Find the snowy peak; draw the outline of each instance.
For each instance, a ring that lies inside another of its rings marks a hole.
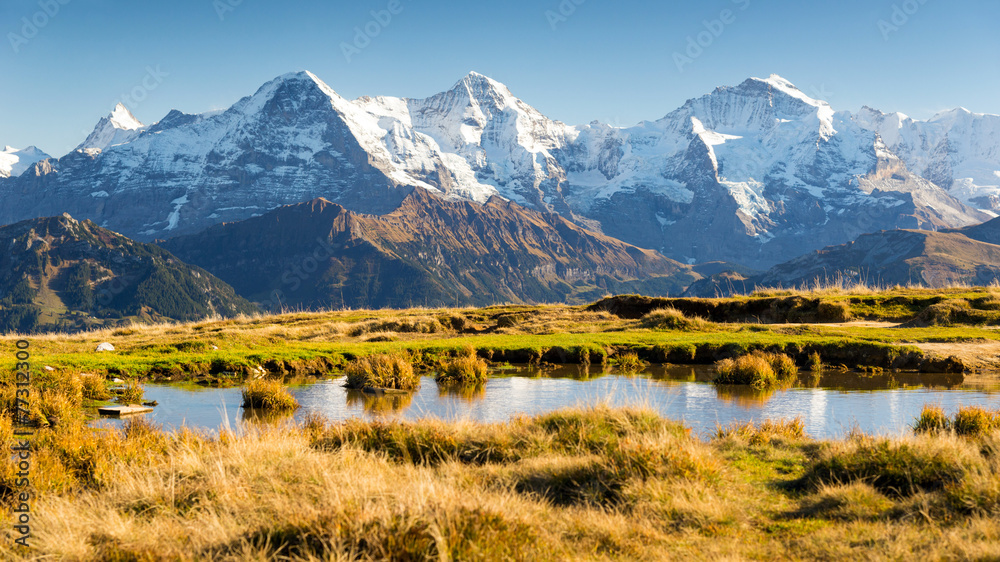
[[[929,123],[941,123],[947,125],[951,125],[965,121],[982,118],[991,117],[991,115],[985,114],[977,114],[963,107],[959,107],[954,109],[949,110],[938,113],[928,120]]]
[[[787,80],[777,75],[771,75],[768,79],[751,78],[734,87],[721,87],[709,94],[689,101],[680,109],[668,115],[663,121],[672,122],[675,130],[689,129],[690,117],[697,117],[707,130],[723,134],[745,135],[771,132],[780,129],[786,134],[792,133],[799,137],[827,140],[837,134],[834,125],[834,109],[826,102],[813,99],[802,92]]]
[[[815,107],[830,107],[829,103],[823,100],[817,100],[812,98],[804,93],[788,80],[776,74],[772,74],[768,79],[752,78],[749,81],[761,82],[782,93],[797,99],[808,105]]]
[[[327,96],[342,99],[328,86],[311,73],[306,71],[301,71],[281,75],[261,86],[253,95],[243,98],[229,110],[245,114],[257,114],[270,104],[280,104],[284,109],[294,111],[301,108],[301,104],[311,98],[316,99],[323,97],[316,95],[321,93]]]
[[[508,105],[513,101],[519,101],[512,93],[507,86],[484,75],[475,72],[471,72],[452,88],[452,92],[460,92],[466,95],[471,100],[481,104],[485,103],[500,108]]]
[[[117,129],[128,130],[134,130],[142,128],[144,125],[128,110],[124,104],[118,103],[112,112],[108,117],[110,124]]]
[[[8,145],[0,153],[0,178],[7,177],[16,177],[22,174],[37,162],[51,158],[50,156],[32,145],[24,149],[17,149]]]
[[[102,152],[111,146],[124,143],[135,138],[145,127],[122,103],[118,103],[110,114],[99,121],[92,132],[83,143],[77,146],[75,150],[92,151],[98,150]]]

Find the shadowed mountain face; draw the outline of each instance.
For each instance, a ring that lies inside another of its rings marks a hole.
[[[938,232],[918,230],[892,230],[863,235],[853,242],[810,253],[776,266],[761,274],[748,277],[731,273],[722,273],[695,283],[686,293],[691,296],[708,296],[742,293],[757,287],[782,287],[789,288],[840,283],[852,284],[858,282],[873,285],[920,285],[932,287],[943,287],[957,284],[974,285],[990,285],[1000,279],[1000,218],[976,226]]]
[[[446,91],[424,99],[366,97],[348,101],[312,73],[302,72],[281,75],[221,113],[189,115],[173,111],[151,127],[141,124],[122,106],[102,120],[78,149],[60,159],[7,155],[20,168],[0,179],[0,224],[67,211],[142,241],[194,234],[212,225],[259,216],[278,207],[322,197],[359,213],[389,213],[415,188],[449,198],[484,203],[495,195],[541,212],[554,212],[574,223],[689,264],[723,260],[763,269],[826,245],[846,243],[867,232],[899,228],[938,230],[975,224],[989,218],[979,210],[1000,201],[1000,118],[959,111],[923,123],[867,109],[857,114],[835,111],[827,102],[812,99],[780,76],[750,79],[691,100],[660,119],[620,128],[597,122],[575,127],[551,120],[492,79],[472,72]]]
[[[700,276],[690,268],[659,255],[586,230],[554,214],[539,213],[495,197],[483,204],[442,200],[420,189],[408,196],[396,210],[383,216],[359,214],[322,199],[282,208],[246,221],[215,226],[201,233],[164,241],[161,245],[190,263],[199,264],[233,285],[239,293],[268,307],[382,307],[480,305],[502,302],[580,302],[595,299],[609,292],[636,291],[659,294],[677,293]]]
[[[232,288],[202,269],[188,266],[159,247],[134,241],[86,221],[78,221],[67,215],[31,220],[0,228],[0,240],[4,241],[5,250],[0,254],[0,332],[19,331],[75,330],[116,324],[134,319],[153,321],[168,319],[183,321],[195,320],[211,315],[229,316],[257,311],[256,307],[236,295]]]

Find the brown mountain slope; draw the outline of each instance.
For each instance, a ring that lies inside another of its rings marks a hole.
[[[133,320],[155,321],[167,319],[189,321],[212,315],[232,316],[237,314],[258,312],[255,307],[235,294],[232,288],[202,269],[189,266],[155,245],[140,243],[86,221],[77,221],[67,214],[57,217],[33,219],[0,228],[0,240],[4,241],[4,251],[0,253],[0,332],[37,332],[61,330],[72,331],[127,323]]]
[[[608,292],[636,291],[652,294],[678,293],[700,276],[690,268],[650,251],[586,230],[554,214],[537,213],[496,197],[485,204],[442,200],[423,190],[414,190],[394,212],[380,216],[355,213],[322,199],[280,208],[265,215],[237,223],[218,225],[201,233],[165,241],[161,245],[189,262],[200,265],[232,283],[239,293],[253,300],[276,307],[382,307],[489,304],[499,302],[579,302],[599,297]]]
[[[1000,244],[1000,217],[980,224],[958,229],[952,229],[946,230],[943,232],[952,232],[961,234],[971,239],[992,244]]]
[[[872,285],[919,285],[931,287],[942,287],[956,284],[987,285],[1000,280],[1000,246],[971,238],[964,233],[968,230],[975,236],[987,238],[1000,223],[989,222],[967,229],[938,232],[918,230],[893,230],[867,234],[848,244],[826,248],[778,265],[759,275],[747,277],[724,273],[696,282],[686,291],[689,296],[708,296],[747,292],[759,287],[800,287],[845,282],[850,283],[859,282]]]

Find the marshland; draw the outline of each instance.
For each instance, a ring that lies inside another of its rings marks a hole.
[[[1,338],[0,369],[5,380],[0,434],[7,449],[13,444],[15,342],[26,339],[31,347],[32,548],[1,547],[4,558],[108,560],[203,559],[561,559],[878,558],[992,558],[1000,556],[1000,332],[1000,290],[962,287],[942,290],[904,288],[772,292],[722,299],[666,299],[611,297],[586,306],[516,305],[460,309],[360,310],[291,313],[180,324],[134,325],[72,335],[12,335]],[[7,539],[13,539],[16,467],[9,458],[0,477]],[[153,414],[120,420],[99,419],[98,405],[155,403]],[[96,352],[100,343],[112,343],[114,351]]]

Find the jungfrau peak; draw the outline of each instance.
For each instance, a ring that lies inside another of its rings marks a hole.
[[[195,115],[174,111],[147,128],[121,106],[101,122],[81,148],[37,173],[0,181],[0,193],[10,204],[0,210],[0,223],[66,211],[144,240],[193,233],[220,222],[242,220],[281,206],[322,197],[358,212],[384,214],[396,208],[413,189],[426,189],[448,198],[484,202],[496,195],[537,210],[558,213],[579,224],[688,263],[723,260],[764,267],[826,245],[844,243],[865,232],[883,229],[960,227],[986,219],[986,215],[957,199],[989,208],[963,190],[970,181],[979,194],[999,168],[997,118],[958,111],[922,123],[865,110],[857,114],[835,111],[827,102],[809,97],[783,77],[753,78],[691,100],[662,118],[623,128],[597,123],[572,127],[542,115],[499,82],[473,71],[448,90],[425,99],[366,97],[348,101],[309,71],[281,75],[223,112]]]

